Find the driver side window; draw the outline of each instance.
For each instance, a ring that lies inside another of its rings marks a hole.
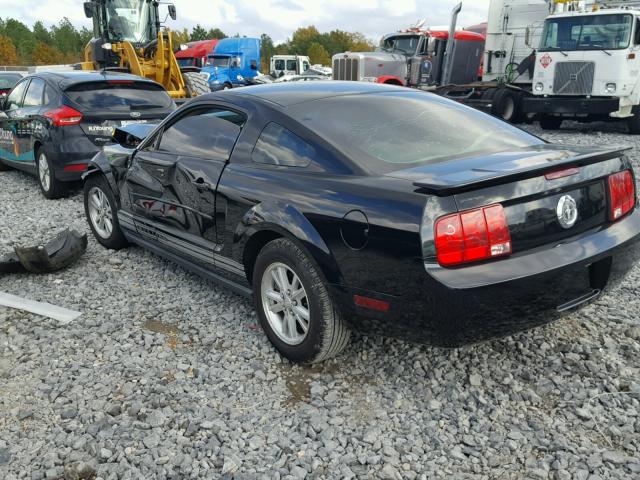
[[[635,27],[634,44],[636,45],[640,45],[640,18],[638,18],[635,23],[636,23]]]
[[[22,108],[24,94],[28,84],[29,84],[29,79],[24,80],[15,86],[8,96],[5,105],[5,110],[14,110]]]

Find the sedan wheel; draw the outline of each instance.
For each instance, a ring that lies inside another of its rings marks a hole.
[[[88,202],[89,217],[96,232],[99,236],[105,239],[109,238],[113,232],[113,221],[111,205],[105,193],[99,187],[93,187],[89,192],[89,204]]]
[[[66,191],[65,184],[56,179],[53,169],[52,164],[49,159],[42,146],[37,153],[37,160],[36,164],[39,183],[42,192],[45,197],[49,199],[54,199],[62,197]]]
[[[270,265],[263,274],[261,291],[263,307],[269,323],[276,334],[285,344],[295,346],[303,342],[307,335],[309,328],[310,315],[309,300],[305,289],[296,273],[285,264],[277,262]]]
[[[50,190],[51,182],[51,172],[49,166],[48,160],[45,153],[40,153],[38,160],[38,172],[41,186],[44,191],[47,192]]]

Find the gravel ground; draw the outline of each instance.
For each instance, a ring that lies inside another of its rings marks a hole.
[[[84,312],[70,325],[0,307],[0,479],[100,478],[104,479],[201,478],[334,478],[575,479],[640,478],[640,336],[638,286],[640,268],[636,268],[623,286],[603,299],[553,325],[504,339],[452,351],[379,338],[357,337],[341,357],[318,366],[300,367],[281,361],[260,330],[250,302],[135,247],[111,254],[90,238],[87,254],[69,270],[48,276],[12,275],[0,278],[0,290]],[[59,201],[45,201],[37,190],[35,178],[14,171],[0,173],[0,249],[46,237],[68,224],[88,232],[79,193]],[[570,127],[544,137],[563,143],[634,143],[634,156],[640,159],[640,142],[614,126]]]

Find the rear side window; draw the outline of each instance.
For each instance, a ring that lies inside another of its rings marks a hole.
[[[161,86],[145,82],[115,81],[88,82],[74,85],[66,89],[65,92],[69,99],[85,110],[107,110],[121,112],[165,109],[173,109],[173,101]]]
[[[34,78],[31,82],[29,86],[23,102],[24,107],[35,107],[43,105],[43,96],[45,87],[45,83],[42,79]]]
[[[15,87],[10,93],[7,98],[5,106],[5,110],[13,110],[18,109],[22,107],[22,101],[25,90],[30,80],[24,80]]]
[[[271,122],[267,125],[262,132],[256,144],[252,153],[252,160],[256,163],[293,167],[307,167],[316,156],[315,148],[287,129],[276,123]]]
[[[171,125],[163,133],[157,150],[167,153],[223,161],[228,161],[246,118],[241,114],[232,111],[221,109],[205,109],[196,111],[181,118]]]

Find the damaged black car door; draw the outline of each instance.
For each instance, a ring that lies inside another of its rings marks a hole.
[[[188,109],[168,123],[147,146],[137,151],[125,178],[125,187],[120,194],[128,196],[122,203],[130,206],[130,211],[122,215],[121,222],[132,222],[131,227],[147,240],[172,250],[179,255],[214,265],[214,257],[217,250],[216,215],[216,187],[246,120],[244,114],[213,105],[200,107]]]

